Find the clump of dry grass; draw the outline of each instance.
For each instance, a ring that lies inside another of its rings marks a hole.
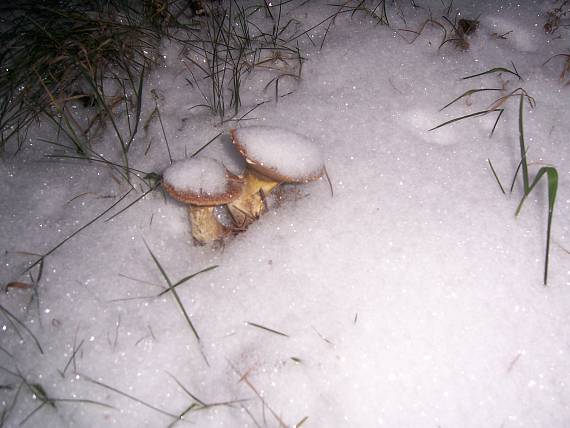
[[[88,155],[90,141],[100,128],[111,122],[115,130],[123,152],[127,152],[137,130],[138,116],[141,108],[142,88],[146,68],[157,62],[157,49],[161,36],[169,34],[169,28],[178,26],[181,18],[194,14],[189,6],[184,7],[179,0],[146,0],[142,2],[131,2],[127,0],[63,1],[48,0],[41,3],[25,1],[0,6],[0,58],[3,68],[0,78],[0,152],[12,140],[16,141],[18,151],[27,136],[28,126],[41,118],[47,118],[67,140],[80,155]],[[127,130],[119,129],[114,117],[120,113],[126,113],[127,118],[135,116],[127,125]],[[87,120],[74,112],[78,106],[88,111]]]

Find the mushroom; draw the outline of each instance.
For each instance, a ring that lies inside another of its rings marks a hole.
[[[266,209],[265,197],[277,186],[282,183],[305,183],[320,178],[324,172],[324,159],[318,146],[302,135],[282,128],[266,126],[251,126],[230,130],[234,145],[246,162],[246,169],[244,173],[245,185],[241,195],[235,200],[228,204],[228,208],[238,227],[245,228],[261,215]]]
[[[192,158],[175,162],[163,172],[162,186],[169,195],[178,201],[188,205],[188,213],[192,229],[192,235],[196,243],[203,244],[221,239],[231,233],[231,229],[223,225],[217,220],[214,210],[216,206],[227,204],[236,198],[241,194],[243,186],[243,180],[230,172],[218,161],[208,158]]]

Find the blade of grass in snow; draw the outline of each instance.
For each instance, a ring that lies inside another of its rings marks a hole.
[[[515,182],[516,184],[516,179],[520,170],[522,166],[522,159],[518,164],[514,174],[513,177],[510,188],[510,193],[512,193],[514,188]],[[525,153],[529,152],[528,151],[528,149],[527,149]]]
[[[144,243],[154,262],[161,273],[174,297],[184,316],[198,342],[200,342],[200,337],[191,320],[186,310],[179,297],[177,292],[173,288],[172,283],[165,271],[156,257],[152,252],[145,240]]]
[[[15,407],[17,401],[24,385],[24,381],[20,381],[11,402],[4,407],[4,413],[3,411],[2,416],[0,419],[0,427],[4,426],[4,423]]]
[[[28,420],[29,420],[40,410],[47,404],[45,401],[42,401],[40,405],[39,405],[22,420],[18,425],[18,426],[22,426],[25,425]]]
[[[267,403],[264,397],[251,382],[248,377],[248,373],[242,374],[235,366],[231,361],[228,361],[235,373],[239,376],[240,382],[244,382],[256,395],[260,400],[264,407],[268,407],[267,408],[278,423],[281,428],[287,428],[288,426],[272,407]]]
[[[188,390],[175,376],[168,372],[166,372],[178,385],[189,397],[196,401],[199,405],[204,406],[208,406],[205,402],[201,400]]]
[[[59,155],[53,154],[49,154],[44,157],[50,158],[61,159],[73,159],[101,163],[117,167],[122,167],[122,165],[112,162],[103,158],[99,159],[90,157],[81,156],[65,155],[61,154]],[[129,170],[145,175],[150,173],[131,167],[130,166]]]
[[[498,88],[484,88],[480,89],[472,89],[465,92],[464,93],[453,100],[440,109],[439,111],[442,111],[448,107],[452,105],[463,98],[479,92],[490,91],[502,91],[502,89]]]
[[[179,422],[183,421],[185,416],[189,413],[195,408],[197,407],[197,403],[192,403],[184,410],[178,415],[177,416],[177,420],[172,421],[167,427],[167,428],[171,428],[173,427]]]
[[[181,285],[187,281],[200,274],[203,273],[216,269],[220,265],[213,265],[183,278],[177,282],[167,289],[163,290],[162,292],[157,295],[157,297],[159,297],[167,293],[172,291],[177,287]]]
[[[159,408],[140,399],[136,397],[104,383],[100,382],[85,375],[81,375],[81,379],[82,378],[91,383],[95,384],[132,400],[144,406],[162,414],[170,417],[176,419],[178,418],[178,415],[173,414],[169,412]]]
[[[488,163],[495,178],[497,182],[502,193],[505,194],[505,191],[494,168],[492,164],[490,159],[487,159]]]
[[[548,275],[549,255],[552,219],[554,210],[558,185],[558,173],[555,167],[542,167],[537,173],[532,183],[529,186],[528,167],[526,157],[526,149],[524,139],[523,109],[524,107],[524,94],[521,93],[519,107],[519,142],[521,154],[521,160],[524,190],[524,194],[515,212],[515,216],[518,216],[524,202],[543,176],[546,174],[548,185],[548,214],[546,238],[546,244],[545,261],[543,283],[547,286]]]
[[[497,116],[491,131],[490,136],[491,137],[492,137],[495,131],[497,125],[501,117],[504,112],[504,109],[497,109],[499,110],[499,114]]]
[[[164,139],[167,151],[170,164],[172,164],[173,160],[170,148],[164,125],[158,104],[158,101],[156,95],[155,97],[155,111],[157,112],[157,116],[159,120],[160,125]]]
[[[224,133],[220,132],[196,151],[189,157],[192,158],[199,154],[202,151],[207,147],[215,140],[223,134]]]
[[[84,342],[84,340],[82,340],[76,348],[74,344],[74,348],[72,354],[69,359],[64,368],[60,373],[62,377],[65,377],[65,374],[72,362],[75,364],[75,358],[77,354],[80,350]]]
[[[143,88],[145,69],[145,63],[143,62],[139,79],[138,91],[134,91],[137,101],[135,116],[135,125],[130,137],[129,141],[127,143],[126,147],[127,151],[128,151],[135,138],[138,131],[138,127],[140,122],[140,117],[142,110]],[[127,113],[127,119],[129,116]]]
[[[5,306],[0,305],[0,311],[1,311],[12,321],[16,323],[22,327],[32,338],[33,340],[42,355],[44,353],[40,343],[36,336],[33,333],[27,326],[9,311],[4,307]]]
[[[124,212],[156,189],[160,184],[160,182],[156,182],[152,187],[122,209],[108,218],[104,221],[105,223],[110,221]]]
[[[494,109],[490,110],[485,110],[473,113],[452,119],[434,127],[428,130],[428,131],[432,131],[453,123],[459,121],[470,118],[479,116],[483,116],[488,114],[492,112],[498,112],[502,113],[503,109]]]
[[[185,410],[185,414],[194,409],[198,411],[199,410],[205,410],[213,407],[224,406],[230,406],[236,403],[241,403],[249,399],[240,399],[210,403],[207,403],[200,399],[192,393],[174,376],[170,373],[166,372],[178,385],[195,403],[193,403]],[[173,422],[174,425],[177,422]]]
[[[22,373],[18,372],[17,376],[21,379],[23,385],[25,385],[33,396],[42,403],[38,406],[21,421],[19,425],[24,425],[35,414],[46,404],[55,409],[57,407],[55,403],[70,403],[89,404],[114,409],[114,407],[105,403],[89,399],[69,398],[59,398],[49,397],[45,389],[41,384],[28,382]]]
[[[286,337],[290,337],[290,336],[284,333],[262,325],[255,323],[247,321],[246,324],[272,333],[282,336]]]
[[[551,227],[558,185],[558,173],[555,167],[542,167],[537,173],[527,192],[521,200],[516,210],[515,215],[518,215],[521,209],[523,204],[527,197],[546,173],[548,185],[548,214],[546,238],[546,251],[545,255],[544,278],[543,276],[544,285],[547,285],[548,275],[549,254],[551,233]]]
[[[506,73],[511,74],[515,76],[520,80],[522,80],[522,78],[516,69],[516,68],[513,63],[512,63],[514,71],[507,68],[501,67],[496,67],[485,71],[480,73],[474,74],[463,78],[460,80],[466,80],[482,76],[489,74],[498,73]]]
[[[90,221],[84,225],[68,236],[59,243],[44,254],[35,262],[27,268],[24,272],[27,272],[40,263],[43,262],[44,259],[55,251],[69,240],[102,217],[110,211],[129,195],[132,190],[131,189],[109,207]]]
[[[13,359],[15,358],[14,355],[7,350],[3,347],[0,344],[0,351],[4,352],[7,355],[11,358]]]
[[[526,151],[524,139],[523,113],[524,107],[524,98],[522,94],[520,95],[519,112],[519,118],[518,122],[519,130],[519,143],[521,156],[521,160],[523,183],[523,188],[525,196],[530,192],[529,185],[528,167],[526,157]]]

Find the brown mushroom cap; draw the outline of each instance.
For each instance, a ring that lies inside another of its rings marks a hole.
[[[264,126],[253,126],[248,128],[230,129],[234,146],[245,160],[249,167],[261,175],[267,178],[278,182],[293,183],[304,183],[313,181],[323,176],[324,172],[324,163],[321,162],[317,168],[313,168],[300,175],[295,175],[283,170],[276,165],[272,165],[270,161],[264,160],[247,148],[247,144],[242,139],[239,134],[251,129],[255,132],[262,132],[267,138],[264,143],[270,145],[275,145],[281,143],[281,141],[271,141],[271,132],[281,133],[282,135],[289,136],[293,139],[306,139],[298,134],[283,129]],[[309,145],[313,144],[307,140],[302,143]],[[315,148],[311,145],[311,149]]]
[[[230,172],[220,163],[216,161],[210,160],[216,163],[210,163],[211,167],[223,168],[225,176],[225,187],[223,191],[205,191],[202,189],[197,189],[186,186],[181,186],[180,183],[173,183],[173,179],[169,177],[168,170],[164,173],[162,181],[162,186],[167,193],[176,200],[186,204],[201,206],[213,206],[226,204],[236,199],[241,194],[244,184],[243,180]],[[183,167],[190,168],[197,165],[193,165],[192,159],[179,161],[174,164],[179,169]]]

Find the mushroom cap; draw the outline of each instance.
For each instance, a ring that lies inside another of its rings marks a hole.
[[[175,162],[163,172],[162,186],[173,198],[183,203],[200,206],[207,206],[224,205],[234,200],[240,195],[244,184],[242,179],[228,171],[222,163],[210,158],[202,157],[187,159]]]
[[[312,181],[321,177],[324,172],[324,158],[318,146],[302,135],[279,127],[263,126],[251,126],[230,130],[234,145],[251,169],[270,179],[281,182],[300,183]]]

